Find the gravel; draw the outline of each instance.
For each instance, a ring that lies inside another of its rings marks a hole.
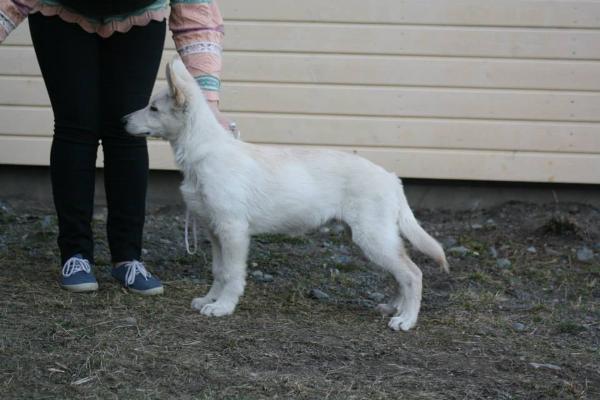
[[[526,328],[525,324],[518,322],[516,322],[512,324],[512,328],[516,331],[524,331]]]
[[[440,240],[440,242],[442,245],[444,249],[448,249],[458,244],[458,242],[456,238],[452,236],[449,236],[445,238]]]
[[[589,263],[593,262],[594,256],[594,252],[589,248],[585,246],[577,250],[576,254],[577,258],[580,262]]]
[[[448,249],[447,252],[451,255],[463,257],[468,254],[469,250],[464,246],[456,246]]]
[[[379,292],[371,292],[367,295],[369,299],[379,303],[383,301],[385,299],[385,295]]]
[[[498,268],[505,269],[509,268],[512,266],[512,262],[509,259],[505,258],[499,258],[501,259],[497,259],[496,264]]]
[[[319,300],[327,300],[331,297],[326,293],[324,292],[319,289],[313,288],[315,289],[311,289],[309,293],[309,297]]]

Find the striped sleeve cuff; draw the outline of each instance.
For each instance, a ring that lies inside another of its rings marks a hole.
[[[207,100],[212,101],[219,101],[219,94],[221,86],[221,82],[218,76],[205,74],[194,77],[197,83],[202,90]]]
[[[9,34],[26,18],[31,11],[31,7],[23,3],[11,0],[0,0],[0,42],[4,41]]]
[[[222,63],[223,19],[217,4],[215,0],[171,0],[171,14],[169,20],[169,24],[177,50],[188,71],[193,75],[206,96],[208,100],[218,101],[221,84],[219,76],[221,71]]]
[[[4,29],[0,27],[0,43],[1,43],[5,40],[8,35],[8,34]]]
[[[0,9],[0,42],[4,41],[4,40],[12,30],[14,30],[17,24],[17,23],[12,20],[9,16],[8,13]]]

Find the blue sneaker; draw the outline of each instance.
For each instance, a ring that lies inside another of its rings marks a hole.
[[[146,269],[143,263],[136,260],[124,263],[112,268],[111,275],[130,291],[136,293],[144,295],[153,295],[162,294],[164,290],[160,280],[156,277],[151,275]]]
[[[74,292],[83,292],[94,291],[98,289],[98,284],[92,272],[92,267],[89,261],[83,258],[81,254],[77,254],[67,260],[63,266],[61,273],[60,286],[64,289]]]

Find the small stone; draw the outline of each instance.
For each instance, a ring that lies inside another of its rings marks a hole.
[[[148,255],[149,251],[147,249],[143,248],[142,247],[142,251],[141,249],[143,255]]]
[[[252,271],[250,275],[255,279],[258,280],[262,280],[264,276],[263,272],[259,270],[254,270],[256,271]]]
[[[456,256],[464,257],[469,251],[466,247],[462,246],[454,246],[456,247],[452,247],[447,250],[449,254]]]
[[[454,246],[458,243],[456,239],[454,237],[450,236],[445,238],[440,241],[443,247],[446,249],[450,248]]]
[[[340,245],[338,249],[342,254],[346,255],[350,254],[350,252],[349,247],[343,244],[341,245]]]
[[[44,216],[41,222],[41,226],[43,230],[47,230],[51,229],[53,222],[52,217],[49,215],[45,215],[47,216]]]
[[[504,258],[497,259],[497,263],[496,261],[497,267],[504,269],[510,268],[512,264],[510,260],[505,258]]]
[[[479,230],[483,228],[483,225],[478,223],[474,223],[476,224],[472,224],[471,227],[474,230]]]
[[[133,326],[137,325],[137,321],[136,318],[132,317],[127,317],[123,319],[123,321],[124,323],[129,326]]]
[[[561,254],[560,252],[553,249],[549,247],[545,247],[545,251],[547,255],[556,256],[560,256]]]
[[[563,369],[559,366],[553,364],[543,363],[545,364],[538,363],[534,363],[532,362],[528,364],[536,369],[543,368],[545,368],[555,370],[560,370]]]
[[[320,234],[321,233],[324,234],[328,234],[330,232],[330,228],[326,226],[324,226],[319,229]]]
[[[341,265],[347,265],[351,263],[352,262],[352,258],[346,255],[339,255],[333,257],[334,261],[334,263]]]
[[[488,226],[495,226],[496,224],[496,223],[493,219],[489,218],[491,219],[486,220],[486,223],[484,223]]]
[[[374,301],[379,303],[383,301],[385,297],[385,295],[381,293],[377,292],[369,292],[368,294],[368,298]]]
[[[537,253],[537,249],[533,246],[528,246],[526,250],[528,253],[535,254]]]
[[[272,282],[274,278],[271,274],[263,273],[263,272],[259,270],[255,270],[250,273],[250,274],[254,279],[255,281],[259,282],[263,282],[267,283],[268,282]]]
[[[498,253],[495,247],[496,246],[491,246],[488,250],[489,253],[492,258],[496,258],[498,257]]]
[[[516,331],[524,331],[526,327],[523,323],[517,322],[516,322],[512,324],[512,328]]]
[[[335,268],[331,268],[330,271],[330,273],[332,277],[335,276],[339,276],[340,274],[340,273],[339,269]]]
[[[344,224],[339,223],[335,223],[331,228],[331,231],[335,234],[340,234],[344,232],[345,231],[345,227]]]
[[[322,291],[318,289],[311,289],[309,293],[309,296],[315,299],[320,300],[325,300],[329,299],[329,295]]]
[[[160,242],[164,244],[169,244],[173,243],[168,239],[164,238],[159,239]]]
[[[585,246],[577,250],[576,254],[577,258],[580,262],[589,263],[593,261],[594,257],[594,252],[590,249]]]
[[[254,262],[253,263],[252,261],[251,266],[254,268],[258,267],[258,263]]]

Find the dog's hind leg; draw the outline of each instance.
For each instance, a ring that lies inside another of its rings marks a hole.
[[[422,292],[422,273],[406,254],[396,226],[392,223],[377,226],[372,223],[349,223],[352,229],[352,236],[354,241],[371,261],[392,274],[399,285],[397,297],[391,303],[378,306],[379,310],[385,313],[394,315],[389,322],[389,327],[395,330],[408,330],[415,325],[419,314]]]
[[[220,224],[219,229],[213,232],[218,239],[220,245],[221,263],[217,276],[221,279],[221,289],[219,294],[215,301],[204,305],[201,309],[201,313],[208,316],[220,316],[232,314],[238,302],[240,297],[243,293],[246,281],[246,263],[250,239],[247,227],[244,223],[230,222]]]
[[[223,287],[222,266],[222,261],[221,246],[217,237],[209,231],[208,236],[210,240],[212,249],[212,268],[213,282],[209,291],[204,297],[198,297],[193,299],[191,305],[193,309],[200,311],[204,305],[214,302],[220,295]]]

